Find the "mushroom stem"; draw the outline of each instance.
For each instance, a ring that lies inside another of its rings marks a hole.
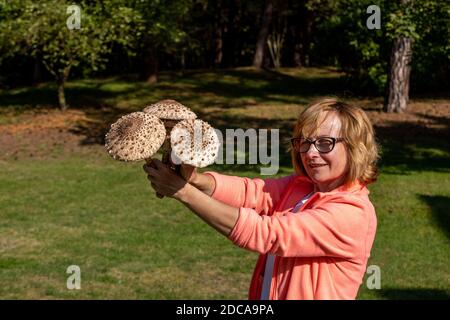
[[[170,136],[172,128],[180,121],[178,120],[164,120],[165,119],[162,120],[166,130],[166,137],[164,141],[162,148],[161,146],[162,156],[162,162],[165,164],[170,164],[170,160],[172,148],[171,147]]]
[[[170,135],[168,140],[167,136],[166,139],[161,148],[162,154],[162,162],[165,164],[170,164],[171,149],[170,140]]]

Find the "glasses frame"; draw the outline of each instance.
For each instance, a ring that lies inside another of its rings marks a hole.
[[[306,139],[302,137],[292,138],[290,139],[291,143],[293,149],[301,153],[307,153],[310,149],[312,144],[313,145],[314,145],[317,151],[322,154],[326,154],[334,150],[336,144],[345,140],[344,138],[338,138],[326,136],[324,136],[318,138],[314,140]],[[333,144],[330,150],[328,151],[323,152],[318,149],[316,145],[316,142],[321,139],[331,139],[333,143]],[[295,141],[300,140],[302,139],[308,142],[309,142],[309,146],[307,150],[302,152],[303,151],[301,151],[295,147]]]

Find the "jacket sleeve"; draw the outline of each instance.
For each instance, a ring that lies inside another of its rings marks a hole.
[[[280,178],[271,178],[265,179],[255,178],[253,179],[242,177],[224,175],[209,171],[204,173],[211,175],[215,180],[215,189],[212,195],[213,198],[234,207],[252,208],[257,214],[267,215],[279,201],[284,189],[287,185],[296,175],[292,175]]]
[[[298,213],[287,212],[281,215],[267,216],[259,216],[252,209],[240,208],[238,220],[229,237],[236,245],[263,254],[268,253],[285,257],[319,257],[323,256],[345,258],[354,258],[365,254],[365,240],[371,223],[376,223],[375,212],[371,203],[356,198],[352,199],[341,198],[328,201],[314,208],[304,210]]]

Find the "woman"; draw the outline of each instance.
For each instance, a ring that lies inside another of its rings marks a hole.
[[[369,192],[365,185],[376,181],[377,172],[376,163],[378,156],[373,128],[363,110],[332,99],[325,99],[310,106],[301,113],[294,130],[291,153],[295,174],[286,177],[273,179],[253,179],[222,175],[214,172],[194,173],[187,182],[159,161],[154,161],[154,167],[144,166],[152,186],[158,193],[179,200],[206,222],[239,246],[260,253],[252,278],[249,294],[249,299],[354,299],[363,278],[375,235],[377,222],[374,208],[368,197]],[[181,171],[183,176],[187,170],[184,166]]]

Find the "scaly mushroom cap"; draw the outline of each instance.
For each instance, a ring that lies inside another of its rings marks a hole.
[[[189,108],[174,100],[163,100],[144,108],[143,111],[150,114],[156,116],[162,120],[179,120],[177,121],[188,119],[193,119],[197,118],[196,114],[189,109]]]
[[[105,138],[105,146],[111,156],[115,159],[122,161],[136,161],[149,158],[156,153],[163,143],[166,135],[166,132],[162,121],[155,116],[142,112],[134,112],[121,117],[121,118],[111,125],[111,127]]]
[[[207,122],[197,119],[190,119],[188,120],[183,120],[173,127],[171,134],[171,144],[173,153],[182,163],[191,165],[199,168],[207,166],[213,163],[217,156],[220,145],[219,139],[215,131]]]

